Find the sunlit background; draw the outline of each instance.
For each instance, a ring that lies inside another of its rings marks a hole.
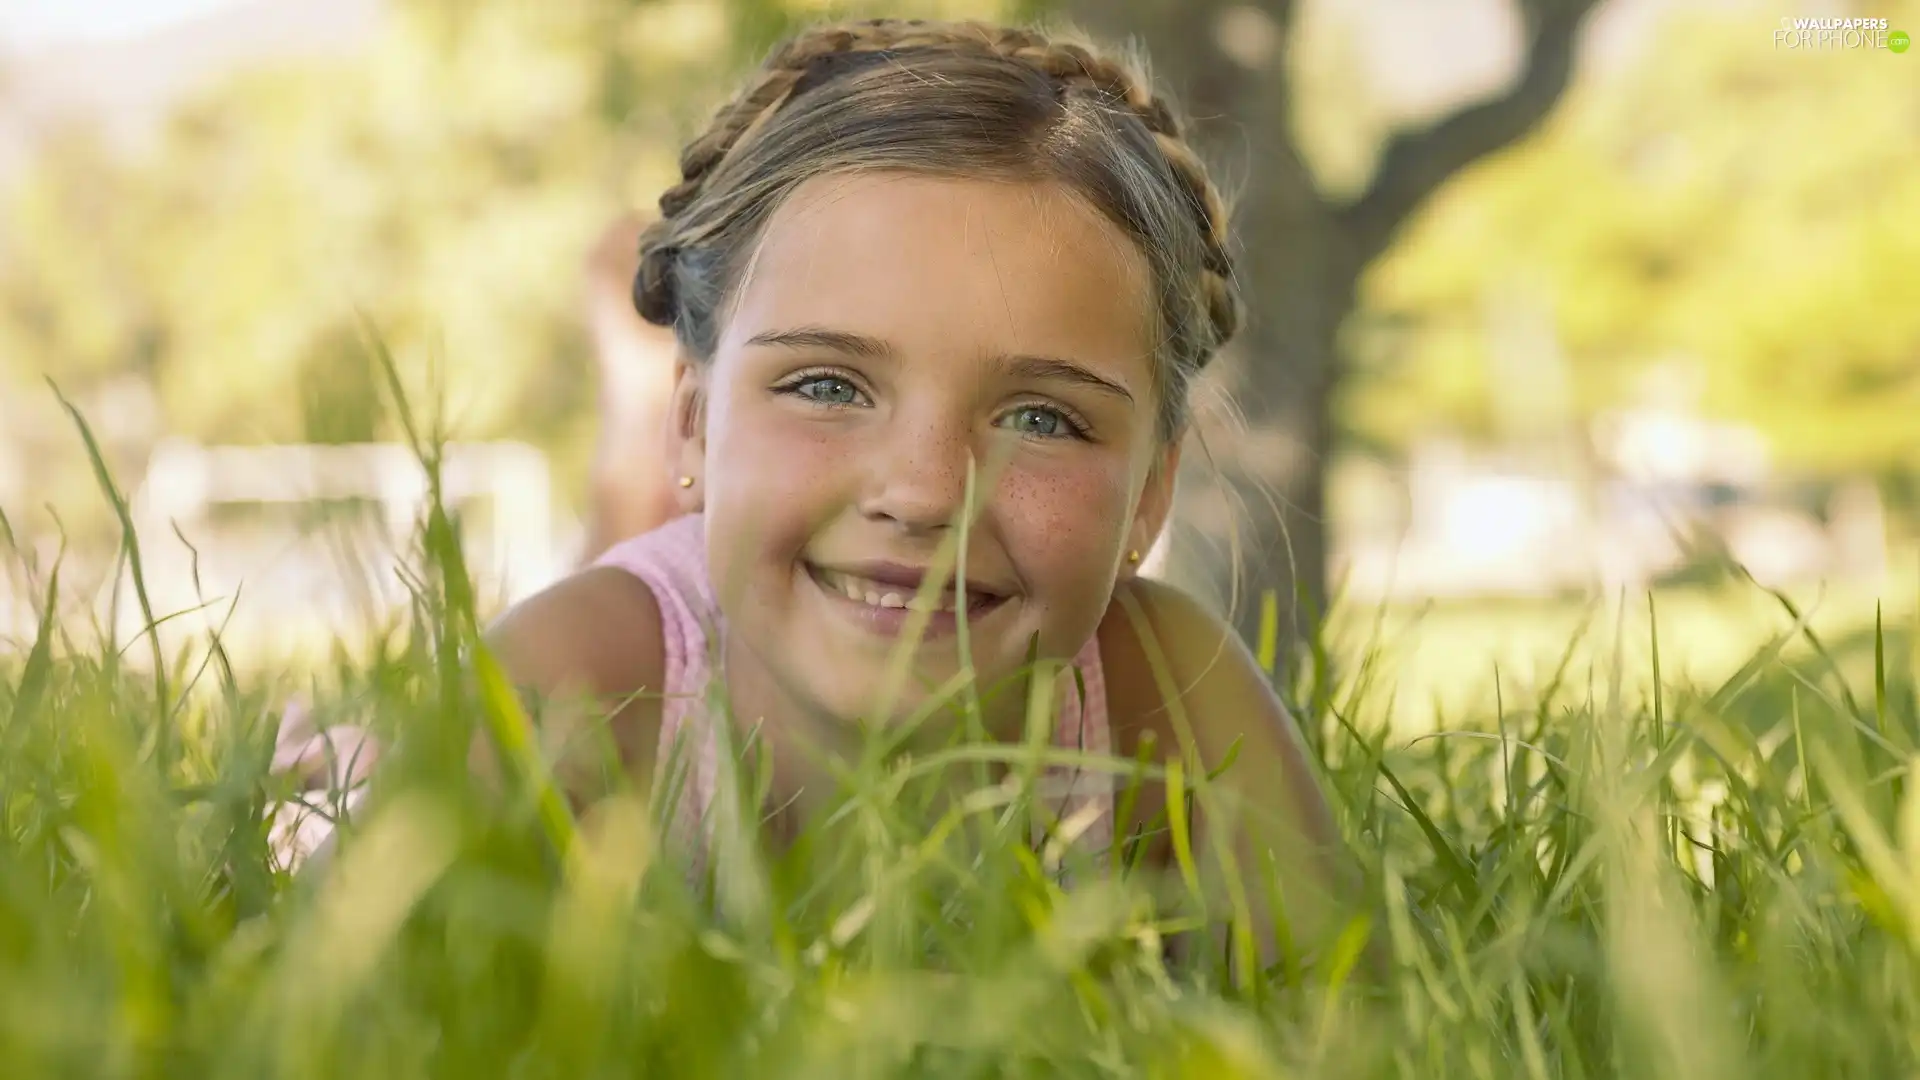
[[[119,524],[57,389],[87,421],[135,522],[156,606],[218,624],[255,661],[364,626],[406,594],[384,553],[404,536],[424,490],[375,362],[388,349],[419,412],[445,424],[450,491],[464,506],[476,565],[500,601],[537,589],[580,559],[602,382],[615,394],[665,359],[657,338],[606,330],[606,297],[589,279],[592,254],[618,219],[652,205],[684,141],[770,39],[828,5],[792,0],[11,0],[0,8],[0,497],[13,547],[0,588],[0,633],[29,636],[56,560],[64,604],[126,624]],[[1673,670],[1709,679],[1746,656],[1786,616],[1736,565],[1809,606],[1843,653],[1875,616],[1911,610],[1920,579],[1920,52],[1780,39],[1792,19],[1869,17],[1920,30],[1920,4],[1602,0],[1581,31],[1573,80],[1524,135],[1444,176],[1367,268],[1337,336],[1339,373],[1316,462],[1326,480],[1325,536],[1337,652],[1350,661],[1377,647],[1406,725],[1442,720],[1506,679],[1537,682],[1576,638],[1590,656],[1647,633],[1651,607]],[[1284,28],[1255,5],[1214,4],[1216,19],[1154,19],[1150,0],[1101,0],[1100,28],[1138,23],[1152,50],[1185,48],[1154,34],[1199,34],[1241,64],[1288,64],[1293,137],[1330,200],[1365,192],[1391,134],[1435,123],[1511,86],[1525,67],[1526,30],[1508,0],[1302,0]],[[952,2],[862,9],[941,15],[1080,14],[1071,4]],[[1225,457],[1280,454],[1257,423]],[[1258,186],[1256,159],[1229,171],[1231,187]]]

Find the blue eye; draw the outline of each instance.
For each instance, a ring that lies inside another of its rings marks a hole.
[[[1023,406],[1006,414],[1005,425],[1023,435],[1045,438],[1057,437],[1074,433],[1073,423],[1058,410],[1039,406]]]
[[[847,379],[829,375],[807,377],[792,387],[792,392],[817,403],[828,405],[851,405],[858,404],[861,392]]]

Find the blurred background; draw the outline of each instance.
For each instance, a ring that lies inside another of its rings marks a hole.
[[[128,505],[157,612],[196,610],[176,627],[221,626],[238,658],[259,664],[364,631],[407,593],[391,562],[425,491],[382,380],[384,350],[420,415],[437,419],[476,570],[496,605],[541,587],[593,550],[591,500],[629,473],[657,478],[645,405],[670,363],[670,346],[625,310],[634,222],[673,178],[676,153],[769,43],[798,24],[835,13],[1072,19],[1105,36],[1138,35],[1197,122],[1196,139],[1235,195],[1252,327],[1211,374],[1177,525],[1155,567],[1223,602],[1280,586],[1283,630],[1331,606],[1330,640],[1343,658],[1381,649],[1400,724],[1433,724],[1503,679],[1541,679],[1588,625],[1591,654],[1647,635],[1650,593],[1668,672],[1722,675],[1780,626],[1780,608],[1735,567],[1810,604],[1843,648],[1876,612],[1911,613],[1920,582],[1920,55],[1900,45],[1920,24],[1920,3],[1729,0],[961,0],[856,7],[790,0],[5,0],[0,3],[0,506],[6,514],[0,634],[30,637],[56,560],[68,624],[133,629],[119,522],[56,388],[86,422]],[[1256,634],[1258,604],[1240,602],[1241,626]]]

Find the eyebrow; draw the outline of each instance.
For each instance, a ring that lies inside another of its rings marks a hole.
[[[892,355],[894,351],[888,343],[881,339],[850,332],[817,327],[801,327],[787,330],[762,331],[748,340],[747,346],[767,346],[797,350],[826,350],[863,358],[884,358]]]
[[[819,327],[800,327],[791,329],[763,331],[750,338],[746,345],[799,350],[826,350],[860,358],[877,359],[893,356],[895,351],[889,343],[881,339],[852,332]],[[1132,393],[1123,385],[1100,375],[1078,363],[1054,357],[1026,355],[1012,355],[999,358],[1013,375],[1026,380],[1066,382],[1084,386],[1119,398],[1129,403],[1135,401]]]
[[[1129,403],[1135,401],[1131,392],[1121,384],[1101,376],[1081,365],[1070,361],[1048,357],[1022,355],[1005,358],[1010,370],[1021,378],[1038,381],[1062,381],[1085,386],[1117,397]]]

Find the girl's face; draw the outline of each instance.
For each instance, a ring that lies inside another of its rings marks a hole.
[[[1042,657],[1070,658],[1096,633],[1130,549],[1147,550],[1166,513],[1175,451],[1156,437],[1150,287],[1144,259],[1125,235],[1064,188],[878,174],[819,178],[801,186],[773,216],[708,366],[683,369],[684,470],[698,477],[714,583],[727,621],[730,683],[761,679],[779,699],[818,716],[868,719],[919,583],[962,516],[970,460],[980,479],[965,551],[967,593],[933,616],[899,706],[909,707],[963,668],[956,622],[965,617],[973,668],[983,689],[1022,668],[1035,637]]]

